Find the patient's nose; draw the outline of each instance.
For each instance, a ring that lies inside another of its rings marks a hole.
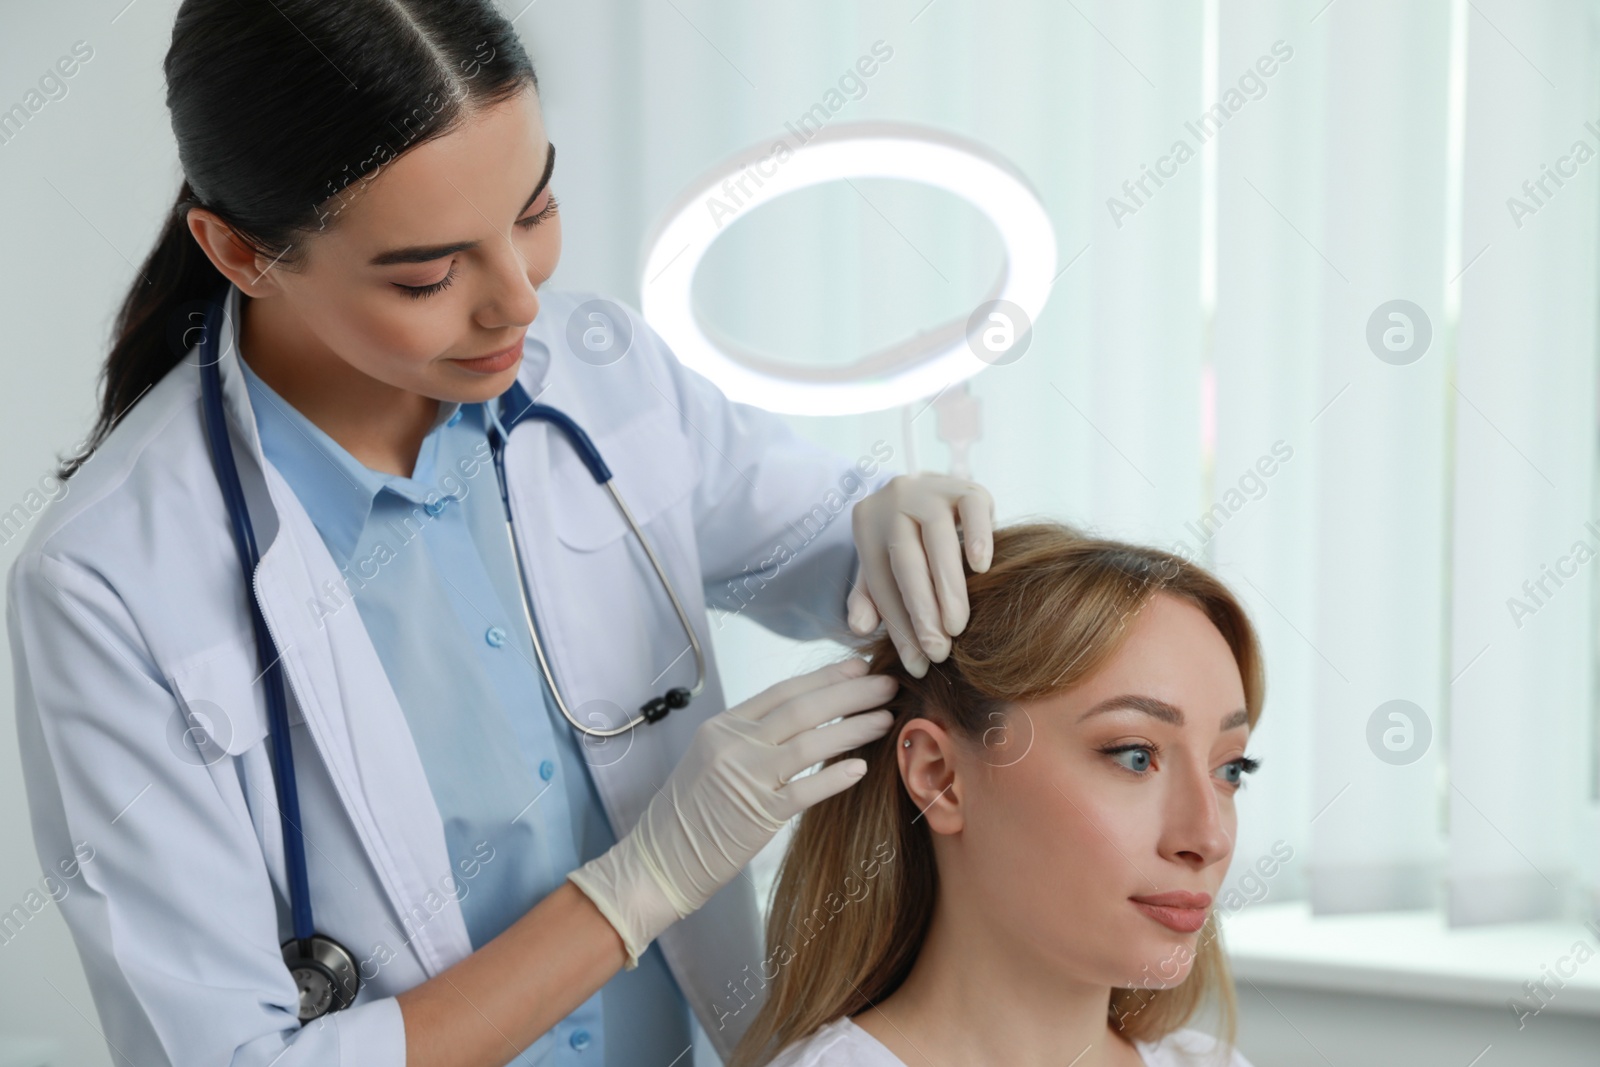
[[[1160,848],[1165,856],[1199,870],[1226,859],[1233,848],[1233,832],[1231,812],[1224,804],[1219,787],[1209,769],[1191,761],[1181,761],[1170,769]]]

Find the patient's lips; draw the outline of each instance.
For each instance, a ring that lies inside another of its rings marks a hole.
[[[1178,932],[1193,933],[1203,926],[1212,899],[1209,894],[1180,891],[1170,891],[1163,893],[1138,896],[1130,898],[1137,908],[1149,917]]]

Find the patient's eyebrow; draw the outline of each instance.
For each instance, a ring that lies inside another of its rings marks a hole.
[[[1135,694],[1122,694],[1102,700],[1086,711],[1079,719],[1080,723],[1097,714],[1122,709],[1136,710],[1172,725],[1182,727],[1186,717],[1178,707],[1157,698]],[[1243,707],[1229,714],[1220,724],[1219,733],[1244,725],[1248,725],[1248,713]]]

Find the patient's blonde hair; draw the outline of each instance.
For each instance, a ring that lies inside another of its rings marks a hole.
[[[734,1052],[728,1067],[756,1067],[833,1020],[858,1013],[892,994],[911,972],[931,920],[938,886],[931,834],[900,779],[894,743],[906,720],[927,716],[968,741],[980,742],[1012,705],[1064,691],[1084,681],[1117,652],[1128,632],[1128,620],[1158,591],[1188,599],[1207,615],[1226,640],[1239,667],[1251,729],[1260,717],[1265,684],[1257,638],[1243,608],[1211,573],[1170,552],[1087,536],[1065,523],[1033,522],[996,531],[992,566],[982,574],[966,570],[971,619],[946,658],[919,680],[906,672],[887,634],[864,645],[872,673],[891,674],[901,683],[887,706],[896,714],[894,727],[880,739],[836,758],[864,757],[869,767],[861,782],[803,812],[776,881],[766,934],[768,995]],[[1215,996],[1227,1046],[1235,1041],[1237,1009],[1214,910],[1202,929],[1192,968],[1182,983],[1169,989],[1113,988],[1107,1020],[1131,1039],[1154,1041],[1186,1024],[1210,995]]]

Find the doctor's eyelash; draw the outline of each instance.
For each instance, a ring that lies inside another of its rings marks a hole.
[[[455,264],[453,262],[446,276],[438,282],[423,286],[411,286],[398,283],[393,283],[409,297],[417,299],[437,293],[450,285],[456,272]]]
[[[546,207],[534,215],[518,221],[517,225],[525,229],[529,229],[557,213],[559,206],[559,202],[556,196],[552,193],[548,199]]]
[[[455,266],[453,262],[448,274],[438,282],[423,286],[410,286],[399,283],[393,283],[411,298],[418,299],[438,293],[451,284],[455,273]],[[555,195],[551,194],[544,209],[532,216],[518,221],[517,226],[530,230],[536,225],[557,213],[560,204]]]

